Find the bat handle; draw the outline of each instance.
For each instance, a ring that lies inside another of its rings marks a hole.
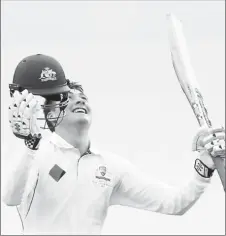
[[[219,157],[212,157],[214,163],[217,170],[223,186],[225,192],[225,174],[223,175],[219,173],[225,173],[225,162],[223,158]]]

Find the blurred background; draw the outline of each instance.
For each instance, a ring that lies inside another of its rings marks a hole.
[[[218,126],[225,123],[225,1],[58,1],[1,1],[1,8],[1,153],[1,173],[3,182],[7,171],[4,167],[5,161],[10,159],[10,149],[19,150],[23,144],[22,140],[17,140],[11,133],[8,123],[9,90],[8,85],[12,80],[15,67],[22,58],[32,54],[41,53],[55,57],[62,65],[68,78],[81,82],[90,101],[93,111],[93,123],[90,134],[93,146],[122,156],[128,159],[144,171],[162,180],[167,183],[180,186],[186,183],[192,176],[195,156],[191,151],[192,140],[198,128],[198,124],[178,82],[172,66],[168,41],[166,18],[167,13],[172,12],[182,21],[192,61],[213,125]],[[102,234],[122,234],[191,235],[195,234],[204,235],[225,235],[225,195],[216,172],[211,184],[203,195],[191,210],[183,216],[168,216],[119,206],[109,208],[108,215]],[[19,234],[21,230],[21,224],[15,208],[1,205],[1,234]]]

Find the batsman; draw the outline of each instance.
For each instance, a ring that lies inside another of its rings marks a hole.
[[[92,121],[92,111],[87,97],[81,85],[77,83],[66,79],[63,68],[57,60],[49,56],[38,54],[26,57],[17,66],[14,73],[13,82],[10,86],[11,102],[9,106],[9,122],[16,139],[20,139],[24,149],[22,154],[16,153],[14,161],[9,166],[10,170],[4,194],[4,203],[9,206],[16,206],[22,222],[24,234],[87,234],[100,235],[109,207],[115,205],[126,206],[169,215],[184,215],[194,204],[210,184],[215,168],[212,157],[225,158],[225,131],[222,127],[198,129],[194,137],[192,145],[192,151],[197,153],[197,158],[191,171],[193,175],[189,182],[182,187],[174,187],[163,183],[151,177],[151,173],[143,173],[134,165],[125,159],[111,153],[99,152],[95,150],[89,137],[89,131]],[[48,138],[43,137],[42,128],[49,129],[51,134]],[[39,124],[40,119],[43,124],[41,129]],[[44,99],[42,103],[39,95]]]

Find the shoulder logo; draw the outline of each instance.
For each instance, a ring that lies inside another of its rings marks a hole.
[[[40,82],[52,81],[57,80],[56,76],[56,72],[51,69],[47,67],[43,69],[41,73],[41,75],[39,79],[42,81]]]

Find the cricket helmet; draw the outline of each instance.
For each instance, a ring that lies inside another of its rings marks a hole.
[[[47,96],[59,94],[64,93],[69,91],[67,84],[67,80],[66,80],[64,71],[62,67],[58,61],[52,57],[40,54],[35,54],[37,55],[32,55],[27,57],[20,61],[15,70],[13,78],[13,83],[9,85],[11,90],[12,89],[21,91],[26,89],[35,95]]]
[[[37,55],[32,55],[25,58],[20,61],[15,70],[13,78],[13,83],[9,84],[10,92],[11,97],[16,89],[21,92],[26,89],[33,94],[41,96],[45,98],[47,102],[42,107],[44,111],[49,109],[54,105],[49,105],[48,101],[59,101],[54,106],[59,107],[61,111],[59,116],[51,119],[57,119],[65,117],[64,110],[68,103],[68,93],[70,89],[68,86],[69,80],[66,79],[64,71],[62,67],[58,61],[52,57],[46,55],[40,54],[35,54]],[[44,118],[39,118],[46,120],[47,116]],[[56,126],[57,124],[60,122],[56,122]],[[46,123],[45,126],[46,129]]]

